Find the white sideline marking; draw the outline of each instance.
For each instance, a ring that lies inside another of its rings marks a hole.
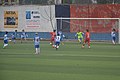
[[[50,55],[46,54],[49,56],[72,56],[76,57],[74,56],[78,57],[76,56],[85,57],[106,57],[111,58],[109,57],[114,58],[120,58],[120,56],[114,56],[102,55],[79,55],[67,54],[48,54]]]

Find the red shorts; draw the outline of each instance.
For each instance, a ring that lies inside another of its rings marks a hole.
[[[86,42],[90,43],[90,38],[86,38],[84,42],[86,43]]]
[[[52,36],[51,41],[54,41],[54,38]]]

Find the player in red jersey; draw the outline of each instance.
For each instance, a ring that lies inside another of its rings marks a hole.
[[[56,34],[56,30],[53,30],[53,32],[50,32],[51,36],[50,43],[52,45],[54,45],[54,41]]]
[[[88,41],[88,48],[90,48],[90,33],[88,29],[86,29],[85,37],[84,42],[82,46],[83,49],[85,45]]]

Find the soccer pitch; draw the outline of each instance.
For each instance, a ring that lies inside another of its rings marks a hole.
[[[41,54],[37,55],[35,55],[34,46],[33,42],[29,41],[25,43],[22,43],[18,42],[15,44],[14,45],[11,41],[6,49],[2,49],[3,44],[1,40],[0,42],[0,80],[120,80],[120,45],[116,45],[99,43],[96,44],[94,43],[91,44],[91,49],[88,49],[87,46],[83,49],[81,49],[81,44],[80,44],[76,42],[65,42],[65,45],[61,45],[59,49],[57,51],[48,44],[50,43],[46,41],[42,41],[40,42]]]

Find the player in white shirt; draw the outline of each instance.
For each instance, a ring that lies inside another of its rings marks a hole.
[[[9,33],[6,31],[4,37],[4,43],[3,48],[7,47],[8,45],[8,41],[9,39],[7,34]]]
[[[61,39],[60,40],[62,45],[64,45],[63,40],[65,37],[65,35],[61,32],[63,31],[59,31],[58,34],[60,35]]]
[[[116,44],[116,32],[115,34],[116,30],[114,28],[111,33],[112,41],[113,44]]]
[[[22,30],[21,39],[21,43],[22,43],[24,39],[26,42],[26,39],[28,36],[24,30]]]
[[[39,38],[38,33],[35,33],[34,42],[35,50],[35,54],[39,54],[40,52],[40,45],[39,47],[40,40],[40,36]]]
[[[59,47],[59,43],[60,45],[61,38],[59,34],[59,32],[55,38],[55,45],[56,51]]]

